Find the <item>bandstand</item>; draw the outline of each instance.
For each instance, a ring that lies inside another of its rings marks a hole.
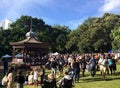
[[[48,45],[42,42],[39,42],[35,35],[35,34],[32,30],[31,28],[30,31],[26,33],[26,39],[25,39],[21,41],[15,42],[11,42],[10,45],[11,45],[13,50],[12,51],[13,62],[19,62],[15,60],[19,60],[21,62],[27,62],[25,63],[31,62],[35,59],[38,58],[36,59],[40,59],[40,57],[46,53],[47,53]],[[19,58],[21,59],[16,58],[15,56],[17,52],[15,51],[19,50],[22,56],[22,57]]]

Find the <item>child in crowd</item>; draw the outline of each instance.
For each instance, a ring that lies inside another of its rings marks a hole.
[[[34,79],[33,75],[33,71],[31,71],[29,76],[28,77],[28,84],[32,85],[34,82],[32,81],[34,81],[33,77]]]
[[[33,70],[34,75],[33,73],[34,84],[34,88],[37,88],[38,84],[38,72],[36,66]]]

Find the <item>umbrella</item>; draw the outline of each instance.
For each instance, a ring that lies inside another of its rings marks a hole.
[[[19,54],[15,55],[16,58],[20,58],[24,56],[23,55]]]
[[[7,54],[1,57],[4,58],[10,58],[13,57]]]
[[[113,51],[114,50],[109,50],[108,53],[112,53]]]

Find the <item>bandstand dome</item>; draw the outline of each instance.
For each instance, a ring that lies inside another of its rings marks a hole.
[[[30,30],[30,31],[26,33],[26,38],[34,38],[35,37],[35,33],[34,32]]]

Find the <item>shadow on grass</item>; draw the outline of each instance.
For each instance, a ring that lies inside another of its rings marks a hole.
[[[120,76],[120,72],[116,72],[115,75],[116,77],[117,75]]]
[[[79,79],[82,81],[80,83],[95,82],[96,81],[109,81],[116,80],[120,80],[120,76],[116,76],[117,74],[113,75],[109,75],[105,77],[107,78],[104,80],[101,75],[99,77],[98,75],[94,77],[87,77]]]
[[[88,77],[84,79],[80,79],[84,82],[91,82],[98,81],[102,81],[104,80],[100,77],[101,78],[96,77],[98,78],[92,77]]]

